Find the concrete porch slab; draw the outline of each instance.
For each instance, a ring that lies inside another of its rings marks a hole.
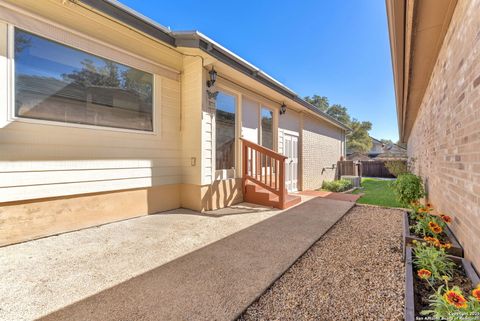
[[[280,213],[281,211],[245,203],[241,203],[228,210],[230,215],[226,215],[225,211],[202,214],[191,210],[179,209],[103,225],[0,248],[0,321],[18,321],[33,320],[93,295],[103,290],[110,288],[223,238]]]
[[[289,210],[288,210],[172,261],[41,318],[42,321],[75,320],[103,321],[126,320],[233,320],[272,284],[279,277],[316,241],[352,207],[355,203],[315,198]]]

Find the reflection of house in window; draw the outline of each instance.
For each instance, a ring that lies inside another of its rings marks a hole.
[[[87,102],[93,104],[106,106],[129,110],[142,109],[141,102],[138,94],[130,90],[120,88],[101,86],[90,86],[86,88],[87,96]]]
[[[64,45],[49,40],[15,28],[16,49],[15,54],[15,113],[17,117],[72,123],[149,131],[153,131],[153,75]]]
[[[17,96],[16,102],[17,108],[17,116],[30,118],[82,124],[146,130],[152,130],[152,115],[151,106],[141,101],[138,94],[130,90],[100,86],[91,86],[86,88],[75,83],[66,83],[58,79],[22,75],[17,78],[16,91],[21,94]]]

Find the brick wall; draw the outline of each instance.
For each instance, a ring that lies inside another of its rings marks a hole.
[[[335,170],[331,169],[326,169],[322,172],[323,168],[332,166],[332,164],[336,164],[342,154],[342,141],[343,135],[342,130],[324,121],[313,119],[305,116],[304,120],[302,152],[303,152],[303,190],[320,188],[322,184],[323,180],[333,180],[335,177]]]
[[[429,199],[441,212],[451,215],[455,218],[452,227],[460,242],[464,246],[467,257],[473,261],[477,269],[480,268],[480,14],[480,0],[462,0],[458,3],[424,97],[413,129],[408,142],[408,155],[416,159],[415,170],[425,181]]]

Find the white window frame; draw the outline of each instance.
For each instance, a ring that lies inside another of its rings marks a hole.
[[[241,118],[241,109],[240,105],[241,99],[241,95],[240,93],[225,86],[217,84],[216,89],[217,90],[231,96],[235,97],[235,144],[234,149],[235,153],[234,160],[234,177],[222,177],[217,180],[217,171],[223,170],[225,169],[217,169],[216,166],[216,115],[214,119],[215,125],[214,148],[213,167],[213,181],[218,181],[222,180],[235,179],[241,177],[240,158],[241,153],[239,140],[240,136],[240,131],[241,121],[239,118],[239,114]],[[216,107],[215,112],[216,114]]]
[[[15,29],[16,25],[8,24],[7,31],[7,53],[8,67],[7,74],[8,74],[7,85],[8,91],[7,122],[18,122],[34,124],[49,125],[65,127],[79,128],[93,130],[120,132],[148,135],[156,135],[160,132],[157,123],[157,99],[157,83],[157,79],[158,75],[151,71],[136,67],[132,67],[153,75],[152,85],[152,131],[148,131],[133,129],[117,128],[113,127],[84,124],[72,123],[50,120],[45,120],[22,117],[15,116],[15,68],[14,53]],[[21,29],[44,38],[48,40],[68,46],[74,49],[78,50],[107,59],[112,61],[130,66],[114,58],[96,54],[85,48],[73,45],[66,42],[61,42],[51,36],[34,31],[28,28],[17,26]]]
[[[276,137],[278,136],[278,126],[275,125],[276,119],[276,109],[273,108],[261,103],[258,103],[259,107],[258,116],[259,114],[258,129],[259,127],[258,135],[258,139],[259,145],[260,145],[266,148],[268,148],[262,145],[263,134],[262,117],[262,111],[263,109],[270,110],[272,113],[272,150],[276,152],[278,152],[278,148],[277,141]]]

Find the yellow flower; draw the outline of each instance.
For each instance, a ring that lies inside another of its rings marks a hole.
[[[466,300],[461,293],[456,292],[452,290],[448,290],[444,295],[444,299],[450,304],[458,308],[466,308],[467,306],[467,302]]]
[[[429,228],[433,233],[438,234],[442,232],[443,230],[439,225],[432,221],[431,220],[428,224]]]
[[[430,244],[434,245],[434,246],[438,247],[442,244],[440,242],[437,238],[433,237],[430,237],[426,236],[425,238],[424,236],[424,240]]]
[[[477,288],[472,291],[472,293],[473,297],[477,299],[477,301],[480,301],[480,283],[478,287],[477,285]]]
[[[425,269],[420,269],[417,273],[418,277],[422,279],[427,279],[431,276],[431,272],[429,270]]]
[[[446,243],[440,246],[443,248],[448,249],[449,249],[453,246],[452,245],[451,243]]]

